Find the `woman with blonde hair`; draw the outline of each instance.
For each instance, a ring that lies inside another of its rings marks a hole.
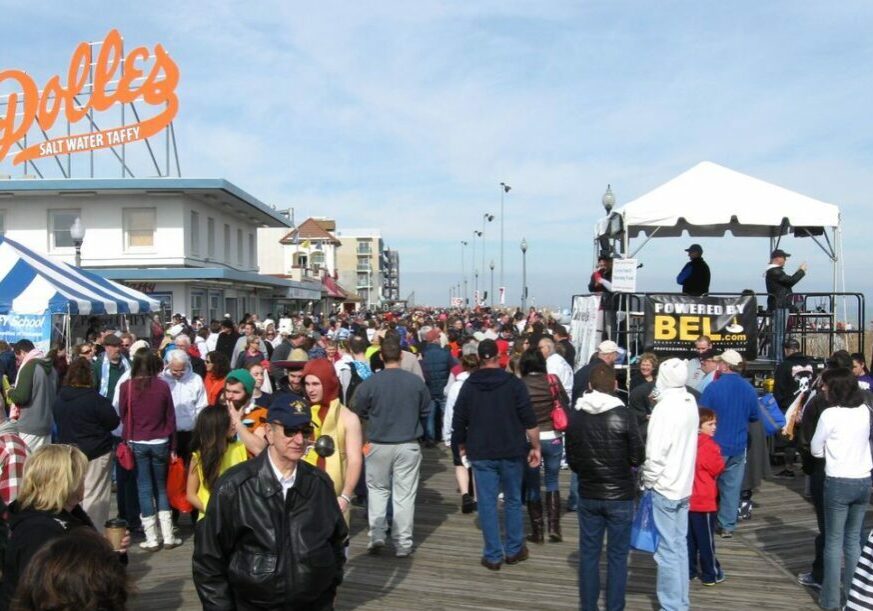
[[[17,500],[10,506],[10,540],[5,554],[2,581],[0,585],[0,609],[8,608],[21,576],[32,558],[41,547],[54,538],[66,535],[80,528],[97,529],[80,505],[84,495],[85,474],[88,467],[88,460],[84,453],[72,445],[55,444],[41,447],[32,454],[25,464],[23,480]],[[121,562],[127,563],[126,551],[129,544],[129,534],[121,543]]]

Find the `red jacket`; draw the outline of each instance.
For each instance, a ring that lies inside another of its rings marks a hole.
[[[725,465],[718,445],[713,438],[703,433],[699,433],[693,488],[689,510],[696,512],[714,512],[718,510],[717,495],[717,478],[723,472]]]

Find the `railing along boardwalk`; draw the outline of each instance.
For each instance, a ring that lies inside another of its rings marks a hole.
[[[425,449],[415,521],[416,552],[408,559],[395,558],[390,546],[379,556],[368,555],[365,511],[356,507],[352,517],[352,537],[345,579],[338,596],[337,610],[422,610],[565,610],[578,608],[577,570],[578,526],[575,513],[562,516],[564,542],[530,546],[530,560],[492,573],[479,565],[482,543],[475,514],[461,515],[449,452],[444,449]],[[811,504],[802,498],[802,477],[790,482],[765,482],[754,499],[758,505],[751,521],[741,523],[733,540],[717,540],[717,553],[728,580],[712,588],[695,581],[690,585],[692,608],[731,611],[764,609],[794,611],[818,609],[813,593],[796,584],[794,574],[807,569],[812,557],[815,517]],[[129,571],[138,589],[130,607],[145,610],[200,609],[191,576],[192,532],[185,521],[181,531],[185,544],[177,549],[151,554],[133,549]],[[631,552],[626,609],[647,611],[658,608],[655,593],[656,566],[650,555]],[[601,560],[602,589],[605,585],[605,552]],[[569,477],[567,472],[562,472],[562,491],[566,491]]]

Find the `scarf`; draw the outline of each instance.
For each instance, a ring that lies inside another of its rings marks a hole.
[[[101,355],[101,373],[99,394],[104,397],[108,397],[109,377],[109,373],[110,361],[105,355]],[[122,374],[130,370],[130,362],[121,354],[120,361],[123,368]]]
[[[44,352],[35,348],[28,352],[23,358],[19,366],[19,371],[23,369],[24,365],[31,360],[44,358]]]

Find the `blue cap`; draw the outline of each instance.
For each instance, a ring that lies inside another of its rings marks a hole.
[[[293,428],[301,427],[311,423],[311,417],[308,405],[300,396],[294,393],[286,392],[282,392],[275,395],[267,413],[266,422],[276,422],[281,424],[286,427]]]

